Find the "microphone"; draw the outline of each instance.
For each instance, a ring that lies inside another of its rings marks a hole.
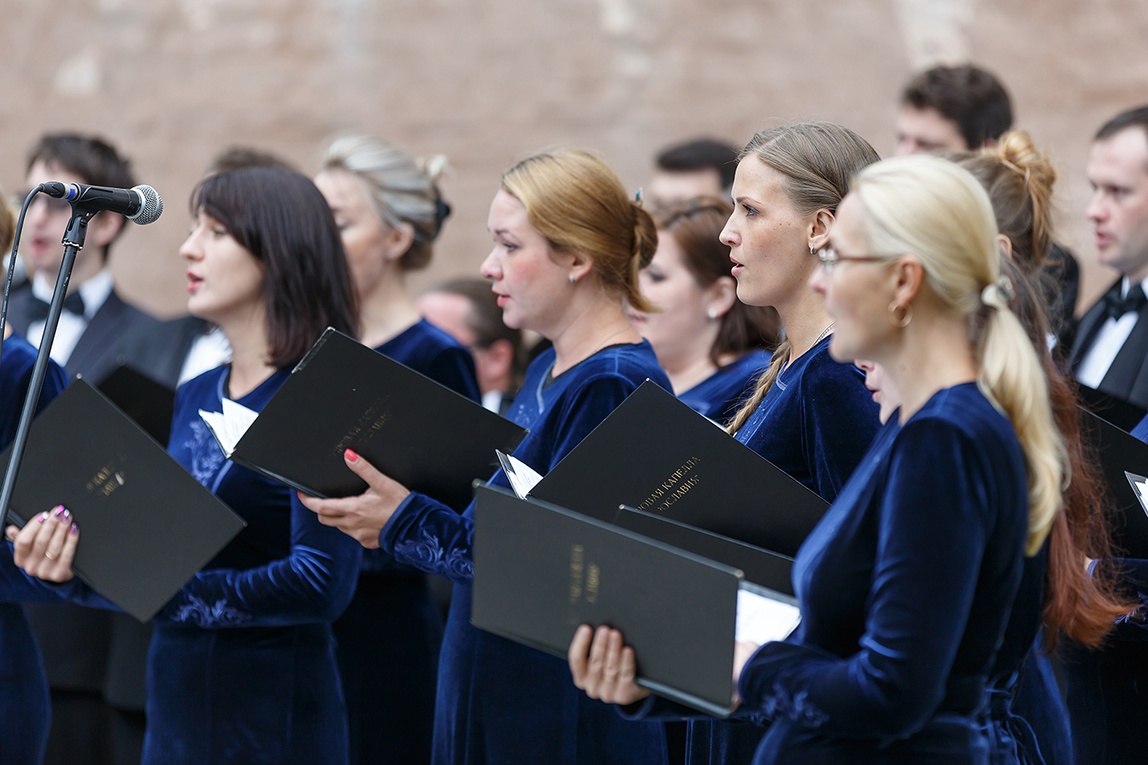
[[[152,223],[159,218],[163,210],[163,203],[156,189],[146,185],[138,185],[130,189],[122,189],[73,183],[47,182],[40,185],[42,191],[52,197],[65,199],[71,203],[74,209],[81,209],[89,211],[107,211],[120,214],[140,225]]]

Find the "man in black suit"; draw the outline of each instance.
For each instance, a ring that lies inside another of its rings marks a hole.
[[[107,263],[111,247],[126,227],[125,217],[105,212],[96,215],[89,223],[84,249],[78,253],[68,287],[68,296],[52,348],[51,357],[74,375],[81,375],[96,383],[113,370],[118,360],[115,345],[120,335],[131,326],[156,321],[117,295]],[[51,297],[63,254],[61,240],[71,213],[68,202],[39,195],[27,212],[20,251],[34,275],[29,285],[11,295],[8,318],[14,330],[38,347],[46,316],[46,303]],[[25,179],[28,189],[46,181],[128,188],[136,185],[127,163],[114,148],[100,139],[72,134],[51,134],[43,136],[29,154]]]
[[[132,740],[141,740],[143,723],[143,664],[121,671],[114,651],[116,623],[129,617],[67,605],[29,605],[28,611],[43,654],[52,690],[52,726],[46,763],[112,763],[112,741],[125,715],[132,720]],[[156,324],[155,320],[118,296],[107,263],[111,247],[125,228],[126,218],[103,211],[90,220],[84,247],[76,257],[65,305],[50,354],[70,373],[98,383],[118,365],[118,340],[130,328]],[[8,317],[13,329],[38,346],[63,253],[61,240],[71,213],[68,202],[39,195],[26,215],[20,251],[34,277],[11,297]],[[26,171],[28,189],[48,180],[126,188],[136,185],[127,163],[112,146],[97,138],[72,134],[49,134],[42,137],[29,154]],[[140,762],[138,753],[130,753],[116,760]]]
[[[1078,380],[1088,386],[1148,408],[1148,301],[1144,296],[1148,280],[1148,105],[1120,113],[1103,126],[1095,136],[1089,155],[1087,174],[1093,192],[1086,213],[1094,228],[1094,238],[1100,262],[1119,272],[1120,277],[1081,319],[1069,361]]]

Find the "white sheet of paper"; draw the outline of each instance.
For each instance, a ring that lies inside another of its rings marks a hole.
[[[738,593],[736,641],[748,641],[760,645],[770,641],[784,640],[800,623],[800,612],[797,606],[770,598],[752,591],[743,587]]]
[[[525,499],[533,488],[541,481],[543,476],[520,460],[511,455],[496,450],[496,454],[503,469],[506,474],[511,487],[514,492],[519,499]]]
[[[222,399],[222,412],[210,412],[203,410],[199,410],[199,415],[207,425],[219,443],[225,454],[229,457],[233,452],[237,443],[258,416],[257,412],[229,399]]]

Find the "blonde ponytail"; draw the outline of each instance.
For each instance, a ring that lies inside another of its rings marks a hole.
[[[875,252],[913,252],[924,266],[927,283],[947,309],[964,318],[978,367],[978,387],[1010,419],[1025,458],[1029,505],[1029,517],[1026,554],[1035,555],[1045,540],[1062,505],[1062,492],[1069,473],[1067,453],[1060,431],[1055,427],[1047,382],[1042,363],[1022,325],[1007,305],[1006,288],[1001,284],[996,221],[988,195],[974,176],[954,163],[937,157],[917,156],[887,159],[860,172],[852,188],[868,212],[862,225],[867,245]]]

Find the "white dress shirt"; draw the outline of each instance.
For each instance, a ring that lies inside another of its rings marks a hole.
[[[1090,349],[1085,353],[1078,368],[1077,379],[1086,386],[1097,389],[1111,367],[1117,355],[1133,331],[1139,319],[1138,312],[1129,312],[1116,319],[1110,317],[1105,320],[1096,336]],[[1121,297],[1126,296],[1131,287],[1130,281],[1126,276],[1121,283]],[[1148,278],[1140,284],[1148,295]]]

